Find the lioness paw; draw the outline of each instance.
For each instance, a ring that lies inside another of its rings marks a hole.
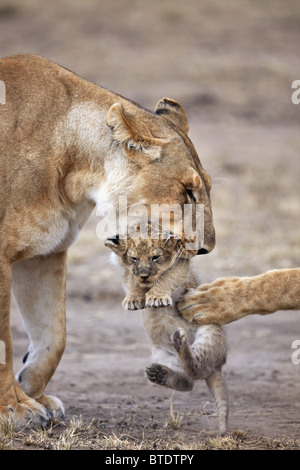
[[[0,421],[10,423],[16,431],[24,427],[33,428],[43,428],[47,426],[51,418],[50,414],[46,408],[35,400],[27,396],[17,383],[12,383],[9,389],[9,393],[0,397]]]
[[[172,305],[172,300],[171,296],[167,295],[161,296],[154,294],[148,294],[150,293],[146,294],[146,306],[148,307],[152,307],[156,308],[160,307],[164,307]]]
[[[48,395],[44,395],[35,401],[39,403],[47,410],[48,414],[52,420],[53,419],[64,420],[65,418],[65,412],[63,403],[56,397]]]

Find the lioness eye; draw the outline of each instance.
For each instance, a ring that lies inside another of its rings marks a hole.
[[[160,257],[159,255],[155,255],[157,256],[153,256],[152,259],[153,262],[157,261]]]
[[[186,190],[187,192],[187,194],[189,197],[193,202],[196,202],[196,199],[192,191],[188,189]]]
[[[135,263],[137,262],[137,258],[133,257],[131,257],[130,260]]]

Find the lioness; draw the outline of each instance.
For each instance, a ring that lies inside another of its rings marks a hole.
[[[11,417],[17,427],[30,421],[36,425],[43,425],[52,417],[64,415],[62,402],[56,398],[44,395],[45,387],[56,369],[65,347],[65,287],[67,250],[86,221],[95,205],[109,202],[117,206],[119,195],[127,195],[128,204],[141,203],[148,206],[152,203],[203,204],[205,208],[204,241],[197,254],[208,253],[214,248],[215,240],[210,200],[210,179],[201,164],[194,148],[188,137],[188,121],[183,107],[175,101],[165,98],[157,102],[155,113],[145,109],[122,97],[85,80],[64,68],[36,55],[18,54],[0,60],[0,80],[5,84],[6,96],[0,107],[0,341],[5,346],[5,359],[0,361],[0,417]],[[31,343],[24,359],[25,364],[15,379],[13,373],[10,322],[10,306],[11,284]]]
[[[190,289],[178,303],[182,315],[189,321],[195,321],[201,324],[205,324],[216,323],[221,325],[235,321],[251,314],[259,314],[263,315],[273,313],[279,310],[300,310],[300,268],[292,269],[275,269],[256,276],[248,277],[238,277],[220,278],[210,284],[204,284],[194,289]]]
[[[144,326],[152,343],[152,359],[153,363],[146,368],[146,376],[152,382],[179,391],[191,391],[194,385],[194,381],[204,379],[214,397],[219,415],[219,429],[221,434],[225,433],[227,428],[228,408],[228,400],[226,384],[222,374],[222,367],[226,361],[226,338],[225,333],[219,325],[199,325],[195,322],[190,323],[184,320],[177,310],[176,302],[186,288],[196,287],[198,283],[190,267],[190,260],[179,257],[184,249],[180,240],[162,233],[157,238],[152,238],[150,233],[122,239],[118,236],[107,240],[105,245],[118,255],[117,259],[124,270],[123,280],[127,294],[122,305],[129,310],[143,309],[142,315]]]

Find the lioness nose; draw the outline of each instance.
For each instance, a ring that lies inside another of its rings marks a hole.
[[[207,237],[207,238],[203,244],[200,243],[198,246],[197,255],[202,255],[210,253],[214,248],[215,244],[215,238],[214,233],[210,236],[212,237]]]
[[[197,255],[209,254],[207,253],[209,253],[207,249],[203,248],[202,248],[197,251]]]

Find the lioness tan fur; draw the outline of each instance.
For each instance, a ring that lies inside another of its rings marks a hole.
[[[300,310],[300,268],[292,269],[275,269],[259,275],[251,277],[238,277],[220,278],[210,284],[204,284],[196,288],[188,291],[179,302],[179,307],[182,314],[188,321],[195,321],[200,324],[205,324],[216,323],[221,325],[232,322],[251,314],[259,314],[263,315],[273,313],[279,310]]]
[[[44,58],[28,54],[18,54],[0,60],[0,79],[5,85],[5,102],[0,105],[0,342],[5,344],[5,359],[0,365],[0,417],[12,418],[16,426],[29,422],[39,425],[48,421],[50,416],[63,416],[63,405],[58,399],[44,395],[45,388],[60,361],[65,345],[65,287],[67,250],[76,237],[95,206],[108,202],[118,206],[118,197],[126,195],[129,204],[142,203],[148,206],[153,203],[180,204],[201,202],[205,208],[204,241],[198,254],[212,251],[215,241],[209,193],[210,181],[187,134],[188,122],[184,108],[175,101],[165,98],[158,102],[153,113],[101,87],[87,81]],[[13,373],[10,322],[10,305],[11,285],[30,340],[29,350],[24,359],[25,364],[15,379]]]
[[[228,401],[226,384],[222,374],[222,367],[226,361],[226,339],[225,332],[217,325],[202,326],[185,321],[178,312],[176,305],[177,300],[187,288],[196,287],[198,283],[190,268],[190,260],[179,257],[183,248],[180,241],[171,236],[165,239],[162,233],[158,238],[152,239],[149,232],[148,237],[142,236],[131,238],[121,239],[116,236],[106,241],[106,245],[118,256],[119,262],[124,269],[123,279],[127,295],[123,303],[124,307],[131,310],[142,309],[142,314],[144,326],[152,342],[152,359],[153,363],[146,368],[146,375],[151,382],[180,391],[188,391],[193,389],[194,381],[204,378],[215,399],[219,416],[219,429],[221,434],[226,433],[228,414]]]

